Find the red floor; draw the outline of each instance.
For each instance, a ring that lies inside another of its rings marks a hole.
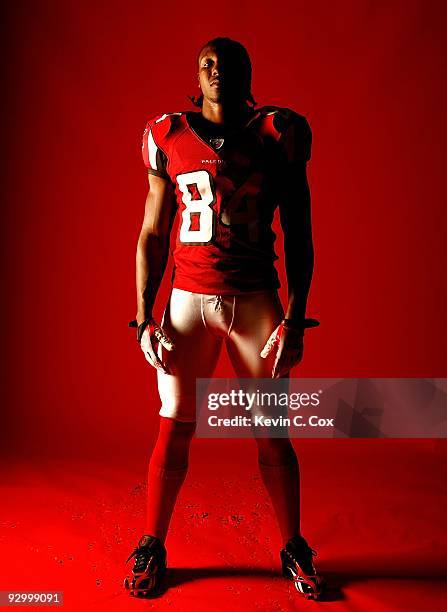
[[[302,610],[320,605],[332,610],[439,610],[447,608],[446,561],[446,487],[447,455],[445,443],[434,441],[411,441],[307,440],[297,444],[303,475],[303,533],[319,553],[316,562],[333,587],[322,604],[301,600],[291,584],[279,577],[278,549],[280,544],[270,505],[255,468],[255,457],[249,441],[194,441],[191,468],[174,516],[167,544],[170,569],[167,591],[159,598],[147,601],[130,599],[120,585],[125,572],[124,562],[141,531],[145,501],[144,466],[119,468],[98,463],[59,461],[8,465],[1,496],[0,541],[2,546],[0,590],[63,590],[66,610],[140,610],[153,609],[186,610]]]

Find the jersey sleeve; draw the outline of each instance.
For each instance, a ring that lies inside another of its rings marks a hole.
[[[282,144],[287,162],[291,164],[303,162],[305,163],[309,161],[311,157],[312,138],[312,134],[310,126],[306,118],[288,109],[284,109],[278,118],[278,127],[281,133],[280,143]]]
[[[157,143],[154,137],[153,130],[153,122],[149,121],[147,124],[143,134],[142,143],[142,154],[144,163],[147,169],[148,173],[166,179],[170,179],[167,170],[167,156]]]

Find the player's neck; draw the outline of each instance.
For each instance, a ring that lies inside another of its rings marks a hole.
[[[245,101],[236,104],[228,105],[217,103],[204,99],[201,112],[204,118],[216,124],[227,124],[244,123],[251,112]]]

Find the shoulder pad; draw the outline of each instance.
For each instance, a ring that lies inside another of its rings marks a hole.
[[[295,124],[295,128],[302,126],[303,131],[308,125],[306,118],[291,109],[283,107],[275,106],[264,106],[256,110],[256,115],[253,117],[253,121],[264,118],[268,116],[273,116],[273,126],[281,133],[285,132],[292,124]]]
[[[182,116],[185,112],[175,112],[171,113],[165,113],[161,115],[158,115],[154,117],[149,121],[152,125],[157,124],[163,122],[170,123],[174,122],[176,117]]]
[[[295,131],[305,133],[310,129],[307,121],[305,117],[288,108],[280,107],[276,107],[274,114],[275,115],[273,121],[274,126],[280,133],[284,133],[293,125]]]
[[[148,121],[147,128],[151,130],[153,136],[158,145],[163,148],[163,142],[182,125],[182,118],[185,113],[183,112],[177,112],[173,113],[167,113],[155,116]]]
[[[288,108],[273,106],[266,106],[259,109],[259,117],[264,118],[269,117],[269,124],[273,127],[276,137],[283,146],[289,161],[298,160],[309,161],[311,153],[312,135],[311,129],[307,120],[304,116]]]

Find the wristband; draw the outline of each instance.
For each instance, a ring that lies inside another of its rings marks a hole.
[[[304,330],[308,328],[316,327],[320,324],[318,320],[310,318],[305,318],[299,325],[295,320],[285,318],[283,320],[283,324],[286,328],[294,331],[301,332],[304,334]]]

